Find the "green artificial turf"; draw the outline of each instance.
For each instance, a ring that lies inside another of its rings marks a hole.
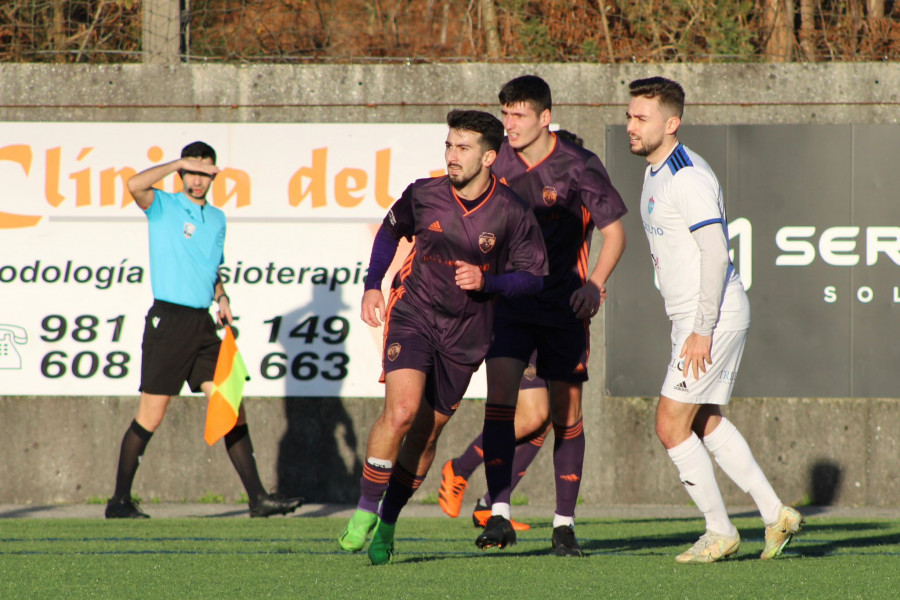
[[[550,553],[550,522],[531,519],[532,530],[520,533],[518,545],[504,550],[479,551],[473,543],[478,531],[465,519],[412,518],[399,521],[393,565],[371,567],[365,553],[351,554],[340,551],[335,540],[344,525],[344,519],[297,517],[262,520],[235,518],[153,519],[143,521],[0,519],[0,597],[4,599],[72,598],[181,599],[227,598],[356,599],[404,598],[541,599],[621,598],[648,599],[894,599],[900,591],[900,522],[874,519],[808,518],[806,527],[777,561],[759,561],[764,534],[758,518],[740,517],[733,520],[742,533],[742,547],[736,558],[710,565],[677,565],[673,557],[694,542],[704,527],[699,519],[580,519],[575,532],[588,556],[584,558],[561,558]]]

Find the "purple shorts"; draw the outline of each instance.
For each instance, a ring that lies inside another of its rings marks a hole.
[[[449,417],[455,413],[474,373],[479,366],[462,364],[450,360],[430,344],[427,338],[417,331],[414,327],[392,320],[385,340],[383,358],[383,366],[385,374],[400,369],[412,369],[426,373],[425,398],[434,411]]]
[[[547,381],[537,375],[536,360],[537,362],[537,353],[533,351],[522,377],[519,388],[520,390],[539,389],[547,389]]]
[[[537,352],[536,375],[544,380],[574,383],[588,381],[587,364],[589,352],[589,327],[587,321],[576,321],[571,326],[543,325],[506,318],[499,314],[495,314],[493,330],[494,338],[486,358],[507,357],[527,362],[535,351]]]

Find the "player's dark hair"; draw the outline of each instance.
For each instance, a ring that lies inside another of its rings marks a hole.
[[[201,141],[196,141],[189,144],[182,149],[181,156],[183,158],[198,158],[202,159],[207,158],[211,158],[214,165],[216,161],[216,152],[211,146]]]
[[[498,152],[504,137],[504,129],[502,123],[493,115],[484,111],[470,110],[451,110],[447,115],[447,124],[452,129],[470,131],[481,134],[481,144],[483,149]]]
[[[543,111],[552,109],[552,99],[550,87],[542,78],[534,75],[524,75],[508,81],[501,89],[499,93],[499,99],[501,106],[508,106],[528,102],[539,116]]]
[[[583,148],[584,144],[583,139],[578,136],[574,133],[567,130],[560,129],[554,132],[558,137],[578,146]]]
[[[674,81],[658,76],[648,78],[635,80],[629,84],[629,92],[631,97],[637,97],[658,98],[660,105],[669,109],[675,113],[679,118],[683,115],[685,98],[685,93],[681,85]]]

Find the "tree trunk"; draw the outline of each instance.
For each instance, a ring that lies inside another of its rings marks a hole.
[[[867,0],[866,2],[867,16],[868,20],[880,19],[884,17],[885,1],[883,0]]]
[[[66,46],[65,23],[65,11],[64,0],[53,0],[52,7],[53,11],[51,36],[53,49],[56,53],[55,58],[55,62],[64,62],[65,58],[64,51]]]
[[[387,9],[384,21],[383,22],[383,34],[386,47],[391,48],[396,48],[399,44],[397,21],[398,9],[396,2],[392,2]]]
[[[800,46],[805,60],[809,62],[816,62],[815,23],[815,0],[800,0],[800,14],[801,20],[799,37],[800,39]]]
[[[447,44],[450,8],[450,0],[443,0],[442,5],[442,9],[441,26],[439,38],[440,44],[443,48]]]
[[[598,0],[598,7],[601,17],[601,22],[608,55],[608,59],[610,63],[615,63],[615,58],[613,53],[613,49],[606,10],[607,9],[605,0]]]
[[[793,0],[765,0],[764,12],[766,28],[769,34],[765,47],[765,57],[770,62],[787,62],[792,58],[793,50]]]
[[[481,0],[481,6],[483,18],[487,56],[493,59],[499,59],[501,54],[497,15],[494,0]]]

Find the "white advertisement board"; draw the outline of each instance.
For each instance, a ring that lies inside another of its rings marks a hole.
[[[123,185],[131,174],[178,157],[183,146],[200,139],[216,148],[220,168],[208,199],[227,214],[228,227],[222,276],[237,319],[238,344],[252,376],[244,392],[253,396],[380,397],[384,390],[380,383],[382,330],[369,328],[358,316],[372,239],[389,206],[414,179],[442,174],[446,124],[224,124],[118,123],[7,123],[0,126],[0,232],[0,395],[130,395],[138,393],[143,320],[151,303],[146,219]],[[179,190],[180,180],[174,174],[160,183],[165,190]],[[483,377],[477,374],[469,395],[483,396]]]

